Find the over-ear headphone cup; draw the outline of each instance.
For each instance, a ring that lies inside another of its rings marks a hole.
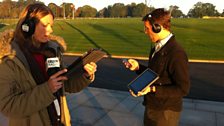
[[[159,33],[161,30],[161,26],[158,24],[153,24],[152,27],[153,32],[155,33]]]
[[[25,20],[21,26],[22,31],[23,31],[26,37],[31,36],[33,33],[34,35],[35,29],[35,23],[33,19],[29,19],[31,20]]]

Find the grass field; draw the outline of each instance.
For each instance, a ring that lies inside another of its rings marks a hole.
[[[64,20],[56,20],[54,24],[54,34],[62,36],[65,40],[68,46],[67,52],[82,53],[86,51],[91,48],[101,48],[109,54],[112,55],[140,56],[147,57],[151,45],[147,37],[143,31],[143,23],[140,18],[117,18],[115,19],[86,19]],[[172,30],[176,37],[179,43],[183,46],[187,53],[190,59],[215,60],[224,60],[224,20],[218,19],[211,19],[207,20],[203,19],[172,19]],[[0,32],[10,27],[13,28],[15,27],[15,20],[0,20],[0,22],[11,24],[6,26],[0,24]]]

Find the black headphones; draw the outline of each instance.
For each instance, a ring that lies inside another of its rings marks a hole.
[[[32,5],[28,10],[27,14],[24,21],[23,22],[21,26],[21,28],[26,38],[27,37],[32,36],[34,34],[35,30],[35,24],[36,26],[35,18],[34,17],[30,17],[30,15],[34,10],[34,8],[32,8]]]
[[[154,19],[153,21],[152,17],[150,13],[148,16],[148,18],[152,27],[152,31],[155,33],[159,33],[160,32],[162,28],[161,28],[160,24],[154,23]]]

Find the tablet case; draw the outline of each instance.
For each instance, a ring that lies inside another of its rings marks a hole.
[[[149,86],[153,84],[158,78],[159,80],[159,78],[158,74],[151,70],[152,69],[147,68],[146,70],[139,75],[133,80],[128,84],[128,88],[134,92],[134,94],[136,94],[137,96],[138,92],[142,91],[148,87],[146,86]]]
[[[92,62],[96,63],[100,60],[105,56],[106,56],[106,53],[100,49],[92,49],[83,54],[83,56],[78,57],[73,63],[66,68],[68,71],[63,75],[65,76],[69,77],[68,78],[72,76],[75,76],[76,73],[83,69],[83,66],[87,64],[88,63]]]

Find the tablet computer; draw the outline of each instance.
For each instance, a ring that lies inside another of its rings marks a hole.
[[[67,69],[68,71],[63,75],[68,77],[75,76],[73,75],[80,72],[80,71],[83,67],[85,65],[88,63],[92,62],[96,63],[102,59],[103,57],[107,55],[106,52],[105,52],[100,49],[92,49],[86,52],[81,56],[76,59],[72,64],[67,67]]]
[[[128,84],[128,88],[134,92],[134,94],[136,94],[137,96],[138,92],[139,92],[143,90],[154,83],[158,78],[159,80],[159,78],[158,74],[151,70],[152,69],[147,68],[146,70],[139,75],[133,80]]]

